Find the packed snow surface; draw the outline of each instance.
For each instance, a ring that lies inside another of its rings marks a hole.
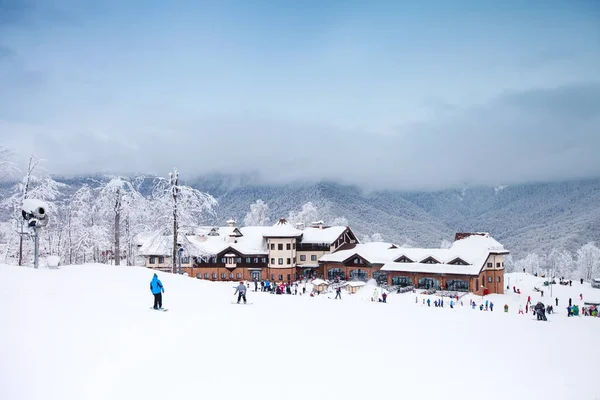
[[[518,304],[524,305],[528,294],[534,303],[541,298],[531,289],[542,281],[529,275],[512,274],[512,283],[524,294],[485,296],[496,304],[493,313],[468,308],[469,299],[481,302],[481,297],[463,296],[464,305],[450,310],[447,297],[444,309],[424,306],[421,293],[389,294],[387,305],[369,301],[373,288],[368,284],[353,296],[344,291],[341,300],[333,300],[334,293],[314,297],[257,293],[248,291],[249,306],[232,304],[235,283],[213,283],[176,275],[158,273],[165,287],[164,304],[168,312],[150,310],[153,300],[149,286],[153,271],[144,268],[91,265],[41,269],[0,265],[3,287],[0,293],[0,399],[122,400],[141,399],[364,399],[368,398],[419,399],[556,399],[573,400],[600,399],[598,380],[600,372],[600,318],[565,316],[568,297],[581,306],[580,293],[586,298],[600,291],[574,281],[572,287],[554,286],[553,294],[559,297],[559,306],[547,322],[537,322],[531,314],[517,315]],[[509,304],[509,313],[502,312],[504,304]]]

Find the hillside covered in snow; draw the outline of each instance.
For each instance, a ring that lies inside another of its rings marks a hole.
[[[233,304],[233,283],[215,283],[169,274],[158,273],[165,289],[164,302],[167,312],[153,311],[149,284],[154,271],[139,267],[118,267],[94,264],[47,269],[0,265],[3,281],[0,338],[0,398],[13,400],[170,399],[326,399],[359,398],[480,399],[535,399],[564,400],[597,398],[600,349],[594,344],[600,331],[600,318],[565,316],[569,296],[578,305],[580,293],[585,300],[600,294],[600,290],[574,282],[572,287],[555,286],[553,295],[561,302],[547,322],[536,321],[532,314],[518,315],[517,310],[530,294],[534,303],[542,298],[532,287],[542,285],[541,279],[524,274],[507,274],[523,294],[492,295],[484,298],[466,295],[451,309],[447,297],[443,308],[425,305],[439,298],[418,293],[390,294],[385,304],[370,301],[373,288],[367,285],[353,296],[344,292],[341,300],[334,300],[332,293],[313,297],[248,292],[249,305]],[[471,299],[479,305],[486,300],[496,303],[493,311],[481,311],[468,306]],[[504,304],[509,305],[509,313],[502,312]]]

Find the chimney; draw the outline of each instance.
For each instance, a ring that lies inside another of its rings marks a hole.
[[[324,221],[320,220],[321,221],[312,222],[311,224],[313,228],[323,229],[324,225]]]
[[[303,222],[298,222],[295,224],[295,228],[299,230],[303,230],[305,226]]]
[[[236,221],[232,219],[228,219],[230,220],[226,221],[228,227],[235,227],[236,225]]]

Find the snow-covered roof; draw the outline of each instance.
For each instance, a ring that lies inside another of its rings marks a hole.
[[[146,240],[140,248],[139,254],[143,256],[148,256],[171,255],[173,248],[173,236],[174,235],[160,231],[153,234],[150,238]],[[185,251],[187,255],[195,257],[206,257],[215,254],[197,246],[189,240],[190,237],[180,232],[178,235],[178,242]]]
[[[346,285],[352,287],[361,287],[366,285],[366,282],[358,281],[349,281],[351,282],[347,282]]]
[[[465,274],[478,274],[486,261],[490,253],[509,254],[505,248],[488,234],[476,234],[454,241],[451,247],[447,249],[411,248],[404,248],[395,246],[390,243],[378,242],[358,244],[351,248],[324,255],[318,261],[325,262],[342,262],[356,255],[373,264],[384,264],[382,271],[430,272],[434,273]],[[470,265],[459,265],[447,264],[458,258]],[[440,264],[430,264],[421,262],[431,257],[440,262]],[[403,256],[413,261],[412,263],[406,263],[394,262]]]
[[[303,235],[303,231],[295,228],[284,219],[282,218],[275,224],[271,227],[267,229],[263,232],[263,237],[283,237],[288,238],[299,237]]]
[[[331,244],[337,240],[344,232],[348,228],[344,226],[332,226],[330,227],[325,227],[321,228],[309,227],[305,228],[300,232],[303,234],[301,243],[316,244]]]
[[[314,279],[311,283],[316,286],[321,285],[329,285],[329,283],[323,279],[317,278],[318,279]]]

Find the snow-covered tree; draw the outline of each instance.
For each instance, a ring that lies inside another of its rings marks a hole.
[[[133,182],[127,178],[116,176],[103,183],[98,189],[99,194],[98,199],[98,203],[101,211],[105,216],[114,222],[113,228],[114,238],[114,257],[115,265],[120,265],[122,253],[121,248],[121,236],[122,230],[121,225],[121,221],[124,216],[125,220],[125,227],[128,250],[126,254],[129,260],[129,253],[131,249],[131,219],[132,209],[142,202],[142,196],[137,189]]]
[[[553,277],[560,277],[573,278],[574,270],[575,266],[573,258],[570,252],[564,250],[560,251],[556,249],[553,249],[546,259],[548,267],[553,271]]]
[[[515,271],[519,272],[523,271],[531,273],[538,273],[542,264],[542,258],[538,254],[534,253],[530,253],[523,259],[518,260],[514,262]]]
[[[269,225],[270,220],[268,216],[269,206],[263,200],[259,199],[256,202],[250,205],[250,210],[244,218],[244,226],[265,226]]]
[[[364,235],[362,238],[361,243],[381,242],[384,242],[384,240],[383,236],[379,233],[374,233],[371,235]]]
[[[214,216],[218,205],[217,201],[210,195],[188,186],[179,184],[179,174],[176,168],[174,172],[169,174],[169,179],[159,178],[156,179],[152,194],[151,208],[156,218],[156,228],[161,229],[167,229],[173,236],[173,248],[171,262],[173,272],[175,272],[177,255],[177,238],[179,226],[195,226],[200,224],[208,215]]]
[[[349,226],[349,224],[348,220],[344,217],[337,217],[333,219],[331,223],[332,226]]]
[[[442,239],[440,246],[441,249],[448,249],[452,247],[452,242],[446,239]]]
[[[301,212],[291,211],[289,214],[288,219],[287,217],[288,222],[294,225],[298,223],[301,223],[307,226],[319,220],[319,212],[312,202],[306,202],[302,207]]]
[[[577,259],[576,263],[582,278],[588,281],[596,277],[596,276],[600,270],[600,249],[595,246],[593,242],[589,242],[580,248],[577,252]]]
[[[56,201],[61,195],[61,190],[68,186],[52,179],[40,164],[45,161],[32,155],[29,160],[27,170],[22,179],[13,188],[12,193],[8,198],[3,201],[3,205],[11,211],[12,218],[15,226],[19,227],[19,232],[24,232],[24,227],[21,212],[22,203],[26,199],[38,199],[43,200],[48,203],[49,208],[48,213],[50,219],[56,214]],[[18,243],[19,241],[18,264],[22,266],[23,258],[23,235],[19,235]]]

